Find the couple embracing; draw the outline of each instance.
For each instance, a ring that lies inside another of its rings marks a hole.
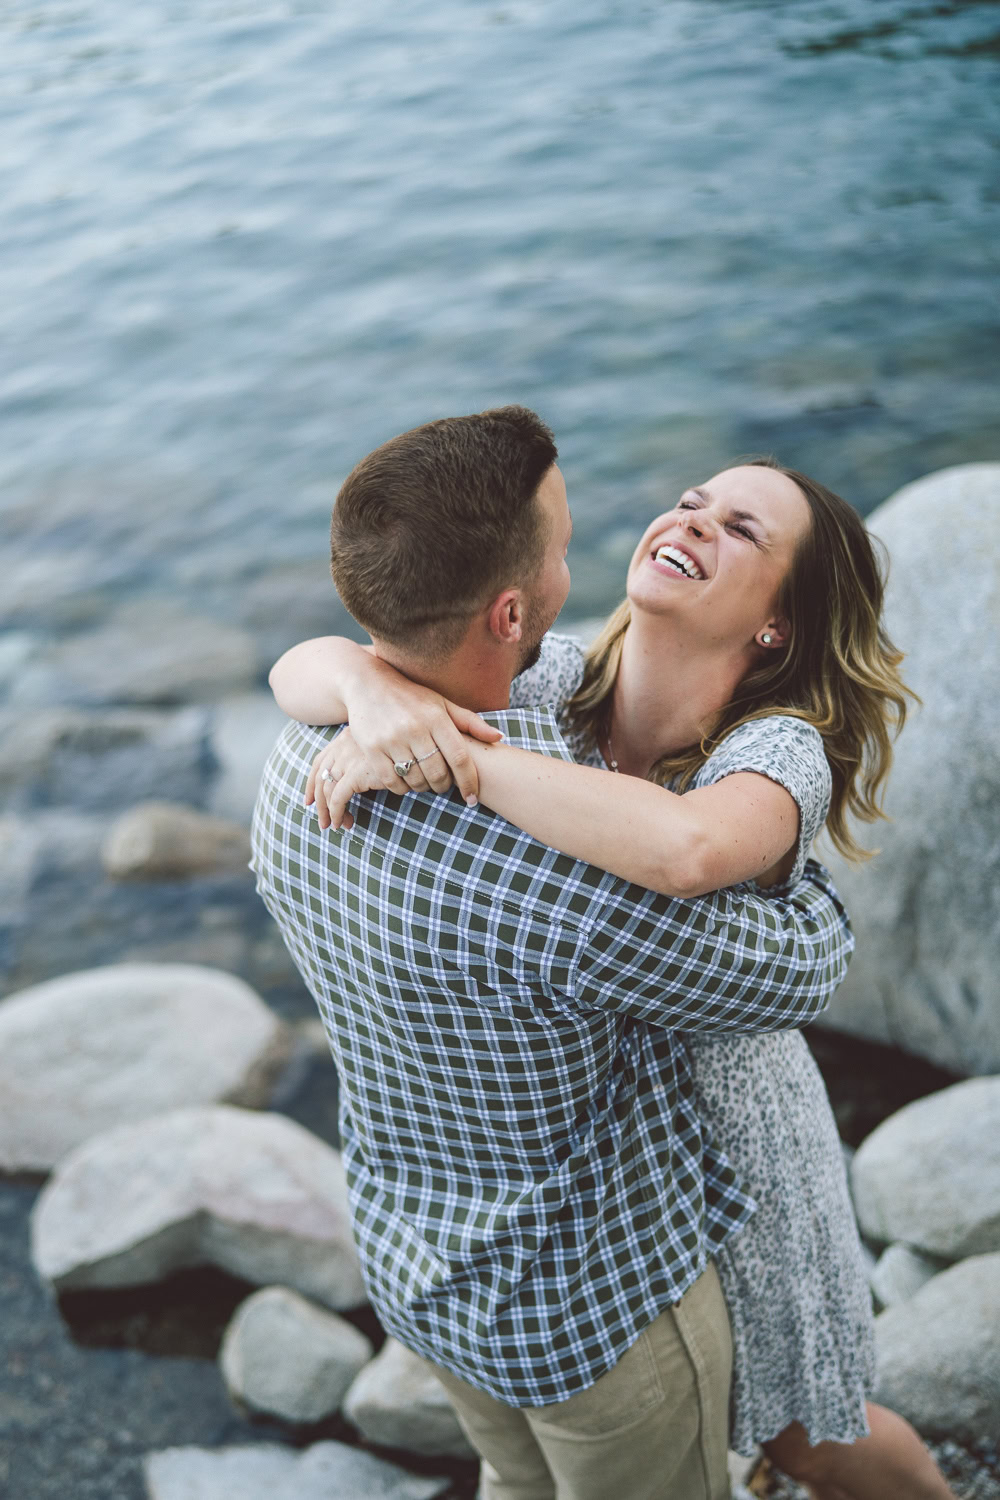
[[[830,877],[808,854],[823,825],[844,852],[857,854],[849,820],[872,818],[907,698],[881,620],[883,578],[866,529],[848,504],[804,475],[764,462],[741,463],[682,493],[642,536],[628,571],[626,598],[589,650],[548,631],[567,597],[570,515],[551,431],[530,411],[510,407],[429,424],[391,440],[358,464],[339,492],[332,519],[332,577],[373,648],[331,637],[295,646],[272,670],[272,687],[291,719],[266,766],[254,824],[254,864],[261,892],[320,1008],[340,1076],[342,1141],[357,1243],[370,1299],[388,1331],[435,1367],[482,1462],[482,1500],[724,1500],[727,1444],[749,1454],[757,1444],[822,1500],[947,1500],[950,1492],[916,1435],[899,1417],[871,1403],[872,1312],[835,1126],[822,1082],[797,1028],[820,1012],[843,976],[853,940]]]

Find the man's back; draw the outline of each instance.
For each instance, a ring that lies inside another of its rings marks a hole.
[[[319,1004],[340,1072],[344,1149],[361,1258],[373,1303],[388,1328],[410,1347],[513,1405],[542,1405],[586,1387],[615,1362],[634,1337],[695,1280],[715,1246],[746,1220],[753,1207],[698,1124],[683,1050],[671,1034],[658,1030],[655,1080],[643,1065],[650,1028],[742,1029],[797,1024],[820,1009],[843,972],[849,941],[841,908],[817,878],[795,902],[738,901],[725,892],[688,904],[652,895],[542,846],[482,809],[471,811],[457,798],[365,798],[351,837],[323,836],[300,800],[308,765],[330,733],[292,725],[284,732],[266,770],[253,833],[259,887]],[[529,748],[567,755],[551,715],[542,710],[498,716],[509,737]]]

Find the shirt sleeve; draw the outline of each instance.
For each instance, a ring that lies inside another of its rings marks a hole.
[[[578,950],[575,993],[578,1004],[607,1009],[672,1030],[722,1032],[792,1029],[811,1021],[826,1006],[843,977],[854,945],[847,913],[825,869],[810,859],[800,881],[785,896],[764,896],[744,887],[719,891],[686,903],[646,893],[623,882],[609,896]]]
[[[693,787],[709,786],[737,772],[756,772],[785,787],[796,802],[800,816],[795,864],[788,878],[779,885],[763,888],[769,896],[791,889],[802,877],[809,853],[826,820],[832,791],[832,777],[822,738],[814,726],[794,716],[773,715],[746,723],[729,734],[709,757],[694,778]],[[756,882],[746,882],[746,888],[757,890]]]
[[[510,709],[518,709],[551,706],[557,714],[578,689],[582,680],[584,665],[584,651],[579,641],[569,635],[550,633],[544,637],[538,661],[512,681],[510,696]]]

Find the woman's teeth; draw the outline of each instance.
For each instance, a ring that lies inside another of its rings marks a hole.
[[[681,575],[696,580],[703,580],[705,575],[689,556],[679,549],[668,545],[659,548],[655,554],[655,560],[668,566]]]

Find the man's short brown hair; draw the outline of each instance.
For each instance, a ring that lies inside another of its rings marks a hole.
[[[547,538],[535,496],[543,478],[558,456],[553,434],[536,414],[517,405],[472,415],[435,421],[392,438],[361,461],[346,479],[335,502],[331,527],[331,569],[338,592],[349,613],[374,637],[424,653],[448,651],[457,646],[472,616],[504,588],[530,582],[541,563]]]

